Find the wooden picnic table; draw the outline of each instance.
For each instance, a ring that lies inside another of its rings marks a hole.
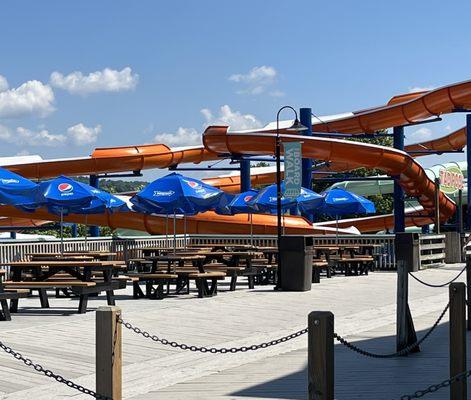
[[[9,266],[12,274],[11,281],[3,283],[6,286],[16,288],[26,288],[38,290],[42,308],[49,308],[49,304],[47,296],[47,288],[70,288],[73,293],[79,295],[79,300],[78,313],[85,313],[87,310],[88,298],[90,294],[98,293],[102,291],[106,291],[108,305],[115,305],[114,294],[114,289],[125,288],[125,282],[113,280],[112,277],[114,270],[123,263],[114,261],[50,260],[40,260],[36,261],[8,262],[0,262],[0,265],[5,265]],[[93,272],[101,272],[103,276],[102,281],[96,282],[93,278]],[[55,276],[61,272],[65,272],[73,278],[66,280],[62,277]],[[31,276],[27,280],[22,280],[22,272],[31,272]]]
[[[70,255],[75,256],[82,255],[87,256],[91,256],[97,259],[104,261],[108,260],[112,257],[116,257],[118,253],[109,251],[89,250],[85,250],[82,252],[76,251],[64,252],[64,255]]]

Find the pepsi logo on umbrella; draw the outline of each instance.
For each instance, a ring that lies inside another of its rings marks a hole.
[[[62,196],[63,195],[68,195],[72,193],[73,191],[73,185],[72,185],[69,183],[61,183],[58,185],[58,189]]]

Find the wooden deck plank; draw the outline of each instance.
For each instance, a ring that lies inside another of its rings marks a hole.
[[[117,292],[117,305],[123,308],[123,318],[143,329],[169,339],[190,344],[212,346],[237,346],[257,343],[281,336],[304,327],[309,312],[315,310],[331,310],[336,315],[336,331],[379,351],[389,349],[394,331],[395,301],[395,273],[376,272],[367,276],[324,279],[309,292],[274,292],[271,286],[257,286],[255,290],[239,289],[230,293],[223,284],[217,297],[197,300],[195,290],[189,295],[167,298],[162,301],[131,298],[132,288]],[[156,344],[123,329],[124,399],[191,399],[256,399],[305,398],[305,386],[302,374],[305,367],[306,339],[301,338],[258,352],[230,355],[213,355],[185,352]],[[37,296],[20,300],[19,311],[10,322],[0,322],[0,340],[50,369],[56,370],[90,388],[94,389],[94,313],[76,314],[77,298],[50,298],[50,310],[41,310]],[[337,366],[344,365],[339,371],[345,384],[356,390],[365,390],[364,384],[374,382],[377,387],[371,389],[372,396],[392,390],[399,384],[405,388],[419,389],[424,379],[417,381],[417,374],[403,374],[404,369],[415,368],[434,377],[446,373],[447,353],[440,353],[447,345],[447,336],[440,335],[443,344],[435,344],[436,354],[428,351],[420,355],[420,363],[411,363],[412,357],[396,360],[389,364],[385,361],[364,362],[337,346]],[[88,398],[33,371],[0,351],[0,400],[29,399]],[[410,286],[411,310],[419,329],[428,327],[447,302],[447,289],[427,289],[411,279]],[[442,269],[420,271],[418,277],[439,284],[455,276],[462,267],[448,265]],[[106,304],[104,296],[90,298],[89,305],[92,309]],[[339,386],[337,393],[340,398],[358,398],[345,395],[345,387]],[[369,377],[362,383],[355,374]]]

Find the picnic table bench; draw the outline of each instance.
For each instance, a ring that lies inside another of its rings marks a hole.
[[[79,300],[78,313],[85,313],[87,310],[88,299],[90,295],[105,291],[109,305],[115,305],[114,294],[114,290],[124,288],[127,284],[121,280],[113,279],[113,270],[121,266],[115,261],[95,261],[46,260],[42,261],[8,262],[0,263],[0,265],[10,265],[12,275],[11,280],[3,283],[5,288],[20,288],[38,291],[42,308],[49,308],[49,303],[47,295],[47,289],[69,288],[74,294],[79,295]],[[93,281],[93,272],[101,272],[102,278],[98,281]],[[12,304],[11,311],[17,311],[18,300],[12,300]],[[26,271],[32,273],[24,280],[22,275]],[[57,275],[64,271],[67,275]]]

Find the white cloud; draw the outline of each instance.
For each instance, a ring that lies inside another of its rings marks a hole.
[[[189,128],[179,127],[175,133],[160,133],[154,136],[154,141],[157,143],[162,143],[169,146],[181,146],[198,145],[202,143],[202,134],[193,128]]]
[[[4,76],[0,75],[0,92],[4,92],[4,91],[8,90],[9,87],[7,79]]]
[[[54,94],[50,86],[46,85],[41,82],[36,80],[28,81],[16,88],[0,91],[0,117],[17,117],[30,114],[34,114],[43,117],[54,111],[53,103],[54,101]],[[8,83],[4,79],[3,84],[4,89]]]
[[[259,95],[266,92],[268,87],[272,86],[276,82],[277,72],[275,68],[271,66],[256,66],[247,73],[245,74],[233,74],[228,79],[233,82],[245,84],[245,88],[237,92],[243,94]],[[279,96],[284,94],[280,91],[276,90],[268,93],[273,96]]]
[[[126,67],[120,71],[106,68],[101,71],[96,71],[86,75],[79,71],[76,71],[66,75],[56,71],[51,74],[50,80],[50,84],[54,87],[66,90],[72,94],[86,95],[91,93],[104,92],[117,92],[131,90],[135,88],[138,82],[139,78],[138,74],[133,74],[130,67]]]
[[[408,141],[418,142],[427,140],[431,139],[433,133],[431,129],[424,127],[423,127],[419,129],[408,135],[407,134]]]
[[[51,134],[48,130],[44,129],[38,131],[34,131],[23,127],[19,127],[16,130],[16,134],[12,138],[13,142],[17,144],[33,146],[57,147],[66,144],[67,138],[65,135],[59,134]]]
[[[229,77],[229,80],[236,82],[253,83],[262,84],[272,83],[275,79],[277,75],[275,68],[270,66],[262,66],[258,67],[253,67],[248,73],[244,74],[234,74]]]
[[[426,91],[434,90],[436,88],[433,86],[428,86],[422,87],[416,86],[418,87],[410,87],[409,89],[409,93],[421,92]]]
[[[207,125],[225,125],[229,126],[233,129],[237,130],[241,130],[258,128],[262,126],[261,122],[252,114],[243,114],[237,111],[232,111],[228,105],[223,105],[220,109],[219,116],[214,116],[211,110],[205,108],[201,110],[201,112],[205,118]]]
[[[90,144],[95,142],[99,133],[101,132],[101,126],[99,125],[93,128],[91,127],[87,127],[81,123],[80,123],[67,129],[67,135],[63,134],[53,134],[43,127],[34,130],[22,127],[17,127],[15,131],[6,126],[0,124],[0,141],[20,146],[43,147],[60,147],[69,144],[80,146]]]
[[[75,125],[68,128],[67,133],[69,140],[71,140],[74,145],[81,146],[91,144],[96,142],[99,134],[100,134],[102,129],[100,124],[94,127],[88,127],[83,124],[84,123],[80,123]]]

